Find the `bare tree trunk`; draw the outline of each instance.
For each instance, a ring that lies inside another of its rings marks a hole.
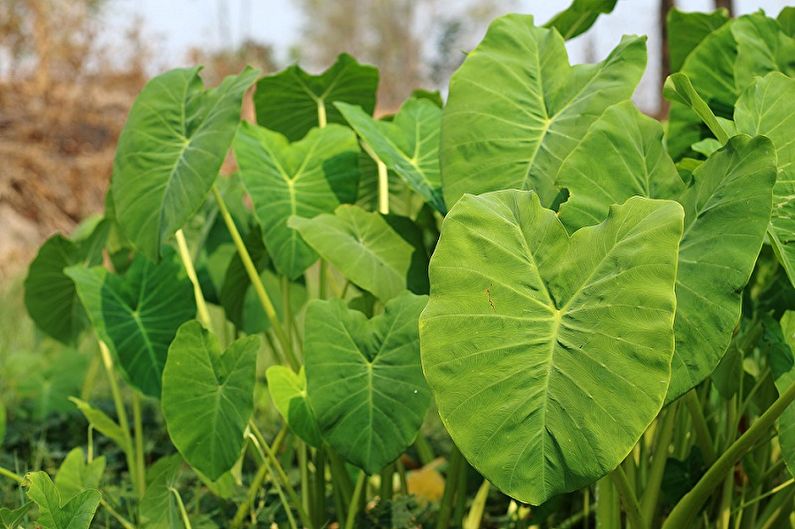
[[[734,16],[733,4],[733,0],[715,0],[715,9],[723,8],[727,9],[730,17]]]
[[[659,30],[661,38],[660,71],[660,81],[661,85],[659,101],[659,114],[661,118],[667,116],[669,106],[668,101],[662,95],[662,86],[667,78],[670,74],[670,64],[668,39],[667,16],[670,10],[674,8],[675,4],[674,0],[661,0],[659,14]]]

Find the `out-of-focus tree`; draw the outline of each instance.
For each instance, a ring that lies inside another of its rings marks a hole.
[[[514,4],[513,0],[472,0],[468,1],[440,0],[300,0],[305,16],[305,33],[299,48],[301,61],[315,68],[323,68],[332,63],[338,54],[344,51],[352,54],[360,60],[374,64],[380,68],[379,107],[384,111],[393,111],[412,90],[421,86],[443,88],[449,76],[463,60],[467,51],[477,42],[471,38],[480,36],[487,22]]]
[[[201,48],[191,48],[188,53],[188,59],[190,63],[204,65],[202,75],[206,83],[213,85],[218,83],[226,76],[239,73],[247,65],[255,67],[266,73],[276,70],[276,68],[272,46],[260,43],[254,40],[246,39],[235,49],[208,50]]]

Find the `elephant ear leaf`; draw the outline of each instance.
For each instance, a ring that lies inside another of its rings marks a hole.
[[[646,59],[645,39],[641,37],[625,37],[606,59],[598,64],[570,66],[563,39],[556,30],[535,27],[532,16],[508,15],[494,21],[482,41],[451,79],[449,96],[442,123],[441,166],[445,202],[449,208],[465,193],[477,194],[504,189],[535,190],[545,205],[553,204],[558,193],[554,183],[561,163],[578,143],[583,131],[608,107],[630,97],[644,70]]]
[[[105,469],[106,462],[104,457],[97,457],[87,464],[82,448],[77,447],[69,452],[60,467],[55,477],[55,484],[61,496],[62,501],[68,501],[85,489],[98,489]]]
[[[372,475],[397,458],[415,440],[430,403],[430,392],[425,383],[420,363],[418,319],[427,298],[406,292],[386,303],[384,313],[369,320],[361,312],[347,308],[343,300],[315,301],[306,309],[305,356],[308,395],[323,437],[343,458]]]
[[[342,205],[332,215],[324,214],[311,219],[290,217],[289,226],[297,231],[304,240],[354,284],[372,293],[382,301],[387,301],[408,289],[416,293],[427,293],[428,283],[426,268],[428,259],[422,244],[421,234],[418,227],[411,220],[404,217],[368,212],[356,206]]]
[[[543,208],[535,192],[509,190],[462,198],[448,213],[430,268],[432,290],[429,302],[420,319],[423,370],[434,394],[441,418],[453,439],[469,462],[502,491],[517,499],[537,506],[555,495],[580,488],[613,470],[626,456],[661,409],[668,386],[674,343],[673,328],[676,300],[674,293],[677,253],[683,227],[683,209],[673,201],[634,197],[610,209],[603,223],[580,229],[570,237],[554,212]]]
[[[565,10],[559,13],[546,23],[545,27],[557,29],[563,38],[567,40],[571,39],[587,31],[596,21],[601,14],[610,14],[616,6],[617,0],[573,0],[572,4]]]
[[[34,502],[28,502],[16,509],[0,508],[0,524],[2,524],[3,529],[17,529],[33,506]]]
[[[313,129],[303,140],[291,143],[282,135],[259,126],[243,123],[234,144],[235,157],[240,167],[241,177],[254,205],[257,218],[262,226],[264,245],[277,271],[293,279],[299,278],[317,259],[317,255],[301,238],[299,234],[287,226],[287,220],[292,214],[310,218],[323,213],[331,213],[341,204],[355,202],[359,176],[359,148],[355,134],[348,128],[336,125]]]
[[[256,355],[260,345],[259,336],[251,336],[235,341],[223,354],[217,338],[194,319],[181,326],[169,349],[163,375],[162,407],[169,435],[177,448],[188,463],[213,481],[231,469],[240,456],[244,441],[244,431],[253,411],[253,398],[256,373]]]
[[[772,73],[758,80],[739,98],[735,111],[735,121],[739,131],[747,134],[767,136],[773,142],[777,159],[778,173],[773,192],[773,206],[768,234],[774,249],[791,283],[795,286],[795,144],[792,140],[795,135],[795,80],[778,73]]]
[[[101,499],[101,493],[96,490],[84,490],[66,502],[62,502],[62,498],[56,486],[45,472],[40,471],[27,474],[26,479],[28,486],[27,497],[39,507],[39,516],[37,523],[44,529],[88,529],[93,519]]]
[[[162,372],[165,364],[168,348],[180,325],[197,314],[193,289],[173,251],[169,249],[162,260],[157,264],[138,254],[123,276],[114,274],[101,267],[72,266],[65,271],[75,282],[79,296],[98,335],[116,355],[119,366],[128,382],[145,394],[156,398],[160,397]]]
[[[30,266],[24,284],[25,294],[24,301],[29,314],[39,328],[53,338],[67,344],[71,344],[75,342],[88,323],[87,317],[78,297],[74,284],[64,271],[69,266],[83,264],[90,266],[100,264],[102,259],[102,251],[108,236],[110,223],[103,220],[96,224],[86,236],[82,237],[77,234],[71,239],[56,234],[43,244]]]
[[[314,412],[308,399],[305,370],[303,366],[297,374],[288,367],[276,365],[270,367],[266,373],[268,388],[275,406],[295,434],[311,446],[318,448],[321,446],[321,439]]]
[[[599,223],[606,217],[611,205],[621,203],[633,196],[668,199],[678,196],[684,188],[684,184],[662,143],[663,130],[659,122],[642,114],[630,100],[610,107],[591,126],[584,138],[562,165],[557,183],[559,187],[568,189],[570,198],[559,207],[559,214],[562,222],[571,233],[582,227]],[[600,160],[598,164],[592,162],[596,159]]]
[[[700,383],[714,370],[727,350],[741,313],[742,291],[749,279],[762,246],[769,221],[773,187],[776,173],[774,148],[768,138],[741,136],[733,138],[693,172],[693,182],[679,199],[685,210],[685,229],[680,248],[676,290],[677,308],[675,325],[676,351],[673,359],[671,384],[667,400],[672,401]]]
[[[428,99],[419,99],[411,98],[406,101],[390,122],[375,119],[358,107],[338,102],[336,106],[348,122],[382,163],[397,174],[428,203],[442,214],[447,213],[441,189],[441,181],[439,165],[439,136],[442,112],[441,108]]]
[[[182,459],[179,453],[159,459],[149,469],[147,475],[147,485],[145,493],[138,506],[139,518],[143,529],[183,529],[184,525],[180,517],[179,509],[174,495],[170,490],[177,487],[182,463]]]
[[[150,80],[135,101],[119,138],[111,185],[111,191],[116,220],[123,232],[136,248],[150,259],[156,261],[160,258],[162,245],[201,207],[222,165],[239,123],[243,96],[259,75],[259,71],[248,67],[237,76],[229,76],[217,87],[205,91],[199,73],[200,67],[171,70]]]
[[[345,120],[334,105],[335,101],[360,106],[367,114],[372,114],[375,107],[379,76],[376,67],[360,64],[350,55],[343,53],[331,67],[319,75],[311,75],[295,64],[277,74],[265,77],[257,83],[257,89],[254,95],[257,123],[271,130],[281,133],[291,141],[301,140],[312,128],[331,123],[345,124]]]

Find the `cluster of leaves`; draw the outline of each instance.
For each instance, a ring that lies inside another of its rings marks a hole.
[[[795,10],[786,8],[776,20],[760,12],[731,20],[721,10],[711,14],[671,12],[668,21],[672,75],[665,84],[672,111],[667,125],[641,114],[630,99],[646,65],[645,37],[625,36],[602,63],[570,66],[564,45],[616,4],[579,0],[542,28],[530,16],[508,15],[496,20],[453,77],[446,105],[437,95],[417,91],[395,115],[373,118],[378,72],[346,55],[317,77],[295,66],[266,78],[250,68],[206,90],[196,68],[172,70],[149,81],[135,102],[120,140],[105,215],[69,238],[55,236],[43,246],[26,279],[27,309],[44,333],[72,344],[89,328],[97,337],[116,405],[115,420],[83,400],[73,399],[92,427],[123,449],[137,502],[133,515],[142,528],[191,526],[178,482],[184,460],[212,494],[240,504],[229,526],[240,527],[248,516],[274,518],[256,502],[267,479],[287,525],[319,528],[330,522],[409,526],[428,514],[409,498],[401,456],[411,447],[434,459],[420,432],[432,399],[454,443],[436,525],[477,527],[488,510],[490,486],[536,510],[510,504],[501,522],[574,523],[589,516],[591,486],[597,489],[597,518],[607,529],[621,526],[620,499],[633,529],[652,527],[666,514],[663,528],[692,527],[701,512],[733,516],[735,464],[757,489],[781,479],[781,465],[795,468],[794,335],[795,284],[795,78]],[[46,529],[87,527],[101,501],[102,458],[84,460],[81,450],[51,483],[42,471],[22,479]],[[145,469],[140,419],[140,397],[160,411],[176,452]],[[272,403],[286,425],[270,444],[258,428],[259,360]],[[767,499],[758,521],[773,525],[792,494]],[[550,511],[581,489],[586,509],[567,518]],[[130,429],[114,369],[133,391],[134,430]],[[240,120],[242,99],[255,84],[256,123]],[[486,479],[467,507],[470,465]],[[250,459],[259,464],[246,492],[240,492],[242,470]],[[217,178],[230,148],[238,170],[232,177]],[[301,497],[281,462],[297,460]],[[777,421],[780,434],[775,457],[765,437]],[[370,489],[377,486],[380,503],[361,513]],[[694,484],[688,471],[703,464],[709,468]],[[702,510],[721,483],[722,499]],[[675,435],[675,426],[692,427],[695,436]],[[105,503],[123,527],[131,524]],[[81,477],[59,483],[62,473]]]

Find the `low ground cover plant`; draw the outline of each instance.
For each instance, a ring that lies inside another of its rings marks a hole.
[[[55,235],[42,246],[25,279],[25,305],[42,333],[69,346],[95,351],[82,388],[69,399],[88,425],[84,436],[53,469],[18,460],[0,472],[20,489],[0,501],[4,527],[82,528],[277,527],[415,527],[784,528],[794,523],[795,421],[795,9],[787,8],[774,19],[760,12],[730,20],[725,11],[668,14],[670,67],[664,93],[672,107],[666,123],[641,114],[630,99],[646,65],[646,38],[626,35],[603,62],[570,66],[564,44],[616,4],[578,0],[544,27],[525,14],[499,17],[452,78],[446,103],[436,94],[417,90],[394,115],[373,117],[379,72],[345,54],[319,76],[295,66],[266,78],[251,68],[206,89],[198,67],[169,71],[152,79],[139,94],[121,135],[103,217],[88,219],[71,236]],[[256,120],[240,120],[242,100],[253,89]],[[105,378],[112,405],[105,408],[93,381]]]

